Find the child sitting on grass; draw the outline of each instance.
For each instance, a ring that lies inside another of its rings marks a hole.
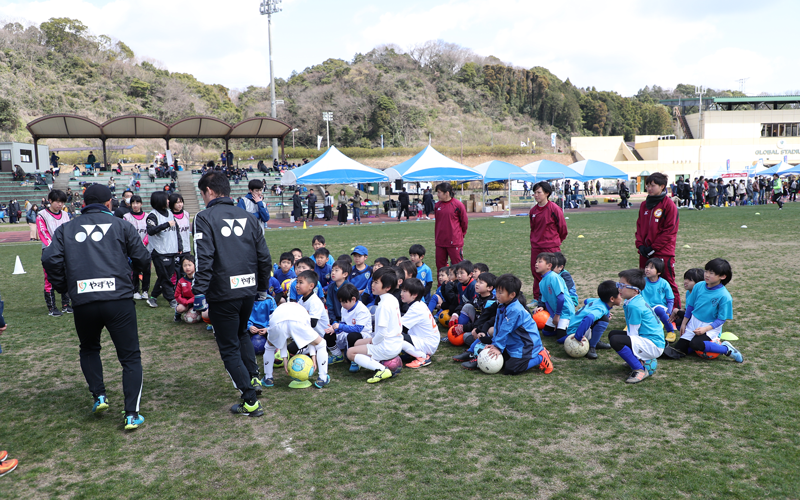
[[[327,249],[323,247],[315,250],[314,255],[315,265],[314,270],[318,276],[320,285],[322,286],[323,290],[327,292],[327,288],[331,280],[331,270],[332,266],[328,264],[328,259],[331,255]]]
[[[641,269],[630,269],[619,273],[619,281],[616,285],[624,302],[623,308],[627,327],[627,331],[614,330],[609,333],[609,339],[611,346],[632,370],[626,382],[632,384],[638,383],[654,373],[657,367],[657,359],[662,353],[666,344],[661,324],[641,294],[645,286],[645,275]]]
[[[326,241],[323,235],[315,235],[312,239],[312,246],[315,252],[321,248],[326,248]],[[329,252],[327,261],[328,265],[333,266],[335,261],[333,257]]]
[[[433,278],[431,269],[424,261],[426,251],[424,246],[417,244],[410,246],[409,253],[409,258],[416,268],[415,278],[419,279],[425,285],[425,291],[423,299],[426,303],[429,300],[432,287]]]
[[[483,263],[475,263],[473,266],[472,278],[477,279],[480,274],[487,272],[489,272],[489,269],[487,265]]]
[[[427,366],[431,363],[431,357],[436,351],[440,341],[438,328],[432,315],[421,300],[425,292],[425,287],[420,279],[410,278],[404,281],[401,288],[401,299],[403,303],[408,304],[408,308],[401,318],[403,330],[403,340],[402,348],[404,352],[416,358],[405,365],[410,368],[415,369]]]
[[[743,363],[743,357],[739,350],[734,347],[727,341],[720,342],[719,338],[725,321],[732,318],[732,297],[725,287],[732,278],[732,270],[728,261],[717,257],[705,265],[704,282],[698,283],[694,286],[691,293],[687,299],[685,315],[680,329],[681,337],[673,347],[678,351],[684,354],[688,353],[690,349],[698,353],[703,353],[710,358],[709,354],[723,354],[734,359],[738,363]]]
[[[288,350],[287,345],[290,338],[299,349],[307,348],[318,373],[318,378],[314,385],[318,388],[322,388],[328,385],[331,379],[328,373],[328,356],[325,342],[317,333],[311,325],[309,316],[306,311],[301,305],[294,303],[285,303],[277,308],[271,316],[264,356],[264,377],[261,383],[263,387],[274,387],[273,370],[277,351],[282,359],[288,359]],[[287,376],[289,362],[283,363]]]
[[[540,303],[545,307],[537,307],[536,312],[546,309],[550,315],[543,330],[543,335],[548,336],[557,335],[558,339],[564,336],[574,314],[574,308],[565,282],[558,274],[553,271],[557,264],[555,253],[543,252],[538,255],[535,264],[535,269],[542,277],[539,283],[539,288],[541,296]]]
[[[374,301],[374,297],[371,292],[372,288],[372,277],[370,277],[366,287],[363,291],[360,296],[360,300],[363,304],[369,308],[375,306]],[[372,267],[373,271],[372,275],[379,269],[383,267],[387,267],[391,265],[390,261],[384,257],[376,258]]]
[[[470,345],[474,339],[472,333],[475,328],[474,324],[480,317],[486,308],[490,307],[495,303],[494,292],[495,283],[497,278],[491,273],[485,272],[478,276],[474,281],[476,294],[471,303],[465,304],[462,308],[458,318],[458,323],[453,327],[455,335],[464,335],[464,345]]]
[[[310,258],[306,257],[300,259],[295,263],[294,268],[298,277],[304,271],[313,271],[314,265],[314,261]],[[293,279],[289,287],[289,301],[293,302],[297,302],[300,296],[298,293],[296,288],[297,284],[297,280]],[[314,293],[323,301],[325,300],[325,295],[321,285],[317,282]]]
[[[569,272],[565,268],[567,261],[566,257],[560,252],[553,252],[556,257],[557,263],[553,270],[557,274],[563,279],[567,287],[571,300],[573,303],[573,307],[579,305],[579,298],[574,280]]]
[[[331,324],[341,321],[342,308],[338,296],[338,291],[347,281],[347,276],[349,275],[351,267],[349,263],[345,261],[336,261],[332,267],[330,273],[331,280],[326,293],[326,304]]]
[[[337,300],[340,304],[340,321],[332,322],[331,326],[326,330],[326,334],[335,334],[337,345],[342,349],[350,349],[358,340],[372,338],[372,314],[360,300],[357,288],[349,283],[344,283],[337,291]],[[355,374],[359,369],[359,365],[352,361],[349,371]],[[347,264],[340,261],[336,263]]]
[[[684,274],[684,279],[683,284],[686,291],[685,300],[681,303],[686,304],[693,289],[696,284],[704,281],[704,269],[700,268],[690,268]],[[685,314],[685,309],[679,309],[672,314],[670,318],[676,325],[681,325]]]
[[[189,254],[182,257],[181,264],[183,275],[176,284],[175,299],[178,302],[175,310],[174,322],[180,322],[182,319],[182,314],[193,309],[194,303],[194,295],[192,292],[192,287],[195,271],[195,261],[193,256]]]
[[[654,257],[647,260],[644,269],[644,273],[646,277],[645,287],[642,293],[646,303],[650,306],[654,313],[659,319],[663,325],[666,331],[666,341],[671,342],[675,341],[676,337],[672,323],[669,317],[672,313],[675,296],[668,282],[664,279],[660,277],[664,271],[664,262],[662,258]]]
[[[503,369],[505,374],[512,375],[523,373],[536,366],[547,374],[553,372],[553,365],[548,351],[542,345],[537,327],[531,315],[518,299],[520,295],[522,283],[516,276],[509,274],[504,274],[497,279],[495,288],[498,304],[497,314],[494,326],[494,334],[491,345],[486,348],[492,357],[503,356],[505,361]]]
[[[397,284],[397,276],[392,268],[385,267],[379,270],[373,277],[372,291],[375,296],[380,298],[375,314],[375,325],[372,338],[358,340],[347,352],[348,359],[367,369],[376,371],[374,376],[368,379],[367,383],[376,383],[393,376],[392,372],[379,362],[393,359],[401,353],[403,339],[400,309],[398,301],[392,294]]]
[[[326,335],[326,331],[330,325],[328,314],[321,299],[313,292],[318,284],[317,274],[313,271],[309,270],[305,270],[299,274],[296,283],[296,291],[298,295],[297,303],[301,305],[309,314],[311,327],[325,340],[330,353],[329,360],[329,364],[335,364],[343,361],[343,356],[341,351],[336,344],[336,339],[335,335]]]
[[[562,344],[569,335],[575,334],[575,340],[582,341],[586,334],[590,333],[589,343],[590,347],[585,357],[589,359],[597,359],[596,350],[600,344],[600,339],[607,328],[610,319],[612,306],[621,306],[623,301],[614,281],[609,280],[601,283],[597,288],[598,298],[589,298],[584,301],[584,306],[576,312],[575,316],[566,331],[567,335],[557,340]],[[602,347],[607,349],[611,346],[603,343]]]

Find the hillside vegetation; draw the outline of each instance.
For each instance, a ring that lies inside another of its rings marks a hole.
[[[334,111],[330,129],[331,143],[341,147],[367,149],[380,147],[382,135],[385,147],[418,148],[432,138],[438,147],[459,147],[462,136],[464,145],[478,151],[497,145],[512,146],[506,154],[515,154],[521,142],[535,141],[537,146],[549,146],[549,133],[558,132],[563,139],[573,135],[623,135],[630,141],[637,134],[665,134],[673,132],[670,111],[657,103],[657,99],[694,88],[689,85],[679,86],[677,93],[646,87],[634,97],[623,97],[617,93],[573,86],[567,78],[564,82],[544,67],[518,68],[492,57],[482,57],[463,47],[441,41],[430,41],[406,50],[390,45],[378,47],[349,61],[330,59],[276,82],[276,95],[286,103],[278,108],[278,118],[299,129],[294,138],[298,148],[317,148],[317,136],[326,136],[322,111]],[[107,35],[94,36],[79,19],[52,18],[38,26],[7,22],[0,31],[0,139],[30,140],[23,124],[38,116],[54,113],[74,113],[100,121],[124,114],[144,114],[169,123],[189,115],[212,115],[232,123],[251,116],[269,116],[269,88],[253,86],[239,90],[198,81],[192,74],[170,72],[158,62],[135,54],[126,44]],[[200,156],[205,145],[211,150],[219,149],[219,141],[190,142],[182,146],[186,155]],[[242,151],[267,147],[266,141],[238,141],[234,146]]]

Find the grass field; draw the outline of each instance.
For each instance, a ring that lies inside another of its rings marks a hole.
[[[0,283],[9,329],[0,339],[0,447],[21,460],[18,470],[0,480],[0,498],[649,498],[800,498],[800,434],[797,347],[799,205],[789,204],[780,213],[775,206],[682,211],[676,265],[678,275],[715,257],[727,258],[733,267],[734,318],[724,329],[737,334],[746,363],[739,365],[729,359],[661,361],[656,375],[635,386],[625,385],[626,365],[613,351],[601,351],[599,360],[569,359],[551,338],[543,341],[553,354],[555,371],[548,376],[536,370],[515,378],[464,371],[449,359],[461,349],[443,345],[431,366],[371,386],[366,371],[350,375],[344,363],[331,367],[332,383],[327,389],[291,390],[282,371],[276,371],[276,385],[261,397],[268,412],[260,419],[232,416],[227,409],[239,400],[225,372],[212,335],[199,325],[173,325],[169,308],[150,309],[140,302],[137,309],[145,375],[142,411],[147,423],[134,433],[123,433],[120,368],[107,335],[103,353],[106,383],[113,410],[100,419],[90,413],[92,401],[78,364],[78,344],[71,317],[48,318],[43,299],[39,244],[0,245]],[[593,296],[598,283],[638,264],[633,242],[636,210],[567,214],[570,234],[563,246],[581,298]],[[433,222],[268,231],[267,242],[274,256],[295,246],[310,250],[312,235],[323,234],[334,257],[358,244],[368,245],[371,257],[405,255],[411,243],[422,243],[432,251]],[[464,254],[474,262],[486,262],[494,273],[515,272],[531,290],[527,219],[488,218],[472,220]],[[10,275],[18,254],[28,274]],[[623,314],[617,310],[610,328],[623,326]]]

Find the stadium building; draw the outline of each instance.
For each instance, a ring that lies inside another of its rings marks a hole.
[[[658,171],[667,174],[671,182],[677,176],[735,177],[757,172],[781,162],[800,164],[800,96],[761,96],[757,97],[712,97],[702,99],[702,105],[698,98],[665,100],[659,101],[673,111],[675,135],[663,136],[636,136],[633,142],[625,142],[623,137],[572,137],[571,146],[577,160],[592,159],[612,164],[637,179],[637,188],[649,173]]]

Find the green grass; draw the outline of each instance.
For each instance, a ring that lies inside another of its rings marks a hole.
[[[448,359],[461,349],[442,346],[429,369],[403,371],[399,377],[372,386],[365,383],[368,373],[349,374],[344,363],[331,368],[333,383],[325,389],[290,390],[284,373],[276,371],[276,385],[261,398],[268,412],[259,420],[229,415],[228,407],[238,401],[211,335],[198,325],[173,325],[169,309],[137,306],[145,375],[142,412],[148,420],[138,432],[122,432],[120,367],[106,335],[103,356],[111,411],[99,420],[90,414],[91,400],[79,367],[77,337],[70,317],[47,318],[43,299],[39,244],[0,246],[0,283],[9,329],[0,339],[4,352],[0,357],[0,447],[22,462],[16,471],[0,480],[0,498],[394,498],[800,498],[800,432],[796,333],[798,205],[790,204],[780,213],[775,206],[682,211],[676,265],[678,275],[715,257],[727,258],[733,265],[734,318],[724,329],[737,335],[746,362],[740,366],[729,359],[661,361],[655,376],[634,387],[624,383],[625,365],[612,351],[601,351],[599,360],[570,359],[548,338],[544,342],[552,351],[556,370],[549,376],[536,370],[515,378],[464,371]],[[638,264],[633,242],[636,210],[595,213],[568,213],[570,235],[563,246],[581,298],[593,295],[598,283]],[[271,230],[266,235],[273,256],[296,246],[310,251],[312,235],[323,234],[334,257],[360,243],[368,246],[371,257],[405,255],[411,243],[422,243],[432,252],[426,260],[433,266],[433,222]],[[531,286],[527,219],[488,218],[471,221],[464,254],[474,262],[486,262],[494,273],[514,272]],[[10,275],[18,254],[28,274]],[[623,326],[622,312],[617,310],[610,328]]]

